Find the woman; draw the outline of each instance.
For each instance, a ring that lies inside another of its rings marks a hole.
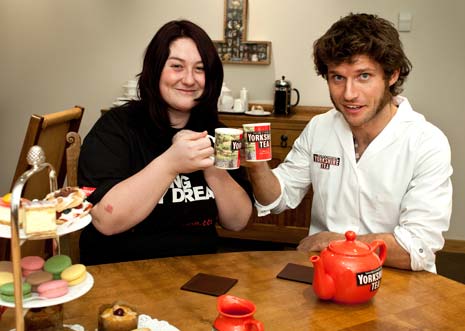
[[[215,252],[217,237],[215,226],[217,222],[225,228],[238,231],[246,226],[252,210],[251,189],[243,170],[227,171],[215,168],[212,159],[213,149],[207,134],[214,134],[214,128],[222,126],[218,119],[217,104],[223,79],[223,68],[215,47],[208,35],[198,26],[187,20],[167,22],[156,34],[148,46],[139,79],[140,100],[112,109],[98,120],[83,142],[79,164],[79,185],[96,188],[87,199],[95,205],[91,212],[93,219],[92,224],[85,228],[80,239],[81,262],[88,265],[169,256],[198,254]]]

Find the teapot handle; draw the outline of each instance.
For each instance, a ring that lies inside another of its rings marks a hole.
[[[385,261],[387,253],[387,247],[384,241],[382,240],[375,240],[370,244],[371,248],[372,253],[373,252],[378,248],[379,248],[379,252],[378,253],[380,259],[381,265],[383,265]]]
[[[244,322],[244,326],[246,327],[246,330],[255,331],[264,331],[264,328],[263,323],[257,320],[248,320]]]

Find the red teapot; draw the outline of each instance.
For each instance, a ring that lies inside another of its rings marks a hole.
[[[384,240],[374,240],[370,245],[356,240],[356,234],[352,231],[345,232],[345,240],[339,240],[330,242],[327,248],[322,251],[319,256],[312,256],[310,259],[314,267],[313,289],[315,293],[320,299],[327,300],[332,300],[339,303],[352,304],[361,303],[369,300],[376,294],[381,282],[382,274],[382,266],[386,258],[387,248]],[[379,249],[378,254],[374,252]]]
[[[213,327],[213,331],[263,331],[264,327],[262,323],[254,318],[253,315],[256,311],[256,307],[251,301],[230,295],[225,294],[218,297],[217,302],[217,307],[219,314],[214,322]]]

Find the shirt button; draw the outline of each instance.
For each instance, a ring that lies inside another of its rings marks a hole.
[[[420,253],[423,253],[423,249],[421,247],[419,250]]]

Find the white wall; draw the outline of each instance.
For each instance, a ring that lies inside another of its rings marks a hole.
[[[0,0],[0,194],[8,192],[30,114],[54,112],[78,104],[86,108],[80,133],[84,136],[99,116],[101,108],[109,107],[116,98],[122,95],[121,85],[139,73],[143,54],[148,43],[161,25],[172,19],[187,18],[201,25],[213,39],[222,39],[223,15],[223,1],[219,0],[139,0],[135,1],[125,0]],[[272,42],[272,63],[268,66],[225,65],[225,80],[237,95],[241,86],[247,86],[252,100],[272,100],[273,82],[284,74],[300,92],[302,105],[330,105],[325,82],[314,73],[311,55],[311,45],[334,21],[350,12],[368,12],[378,14],[396,23],[399,11],[409,11],[413,16],[412,31],[401,35],[407,53],[413,63],[414,69],[407,83],[405,92],[416,109],[444,131],[450,140],[453,156],[454,206],[451,227],[445,238],[465,240],[465,208],[464,199],[465,159],[463,151],[465,116],[463,111],[465,42],[465,2],[461,0],[329,0],[249,0],[248,40],[268,40]]]

